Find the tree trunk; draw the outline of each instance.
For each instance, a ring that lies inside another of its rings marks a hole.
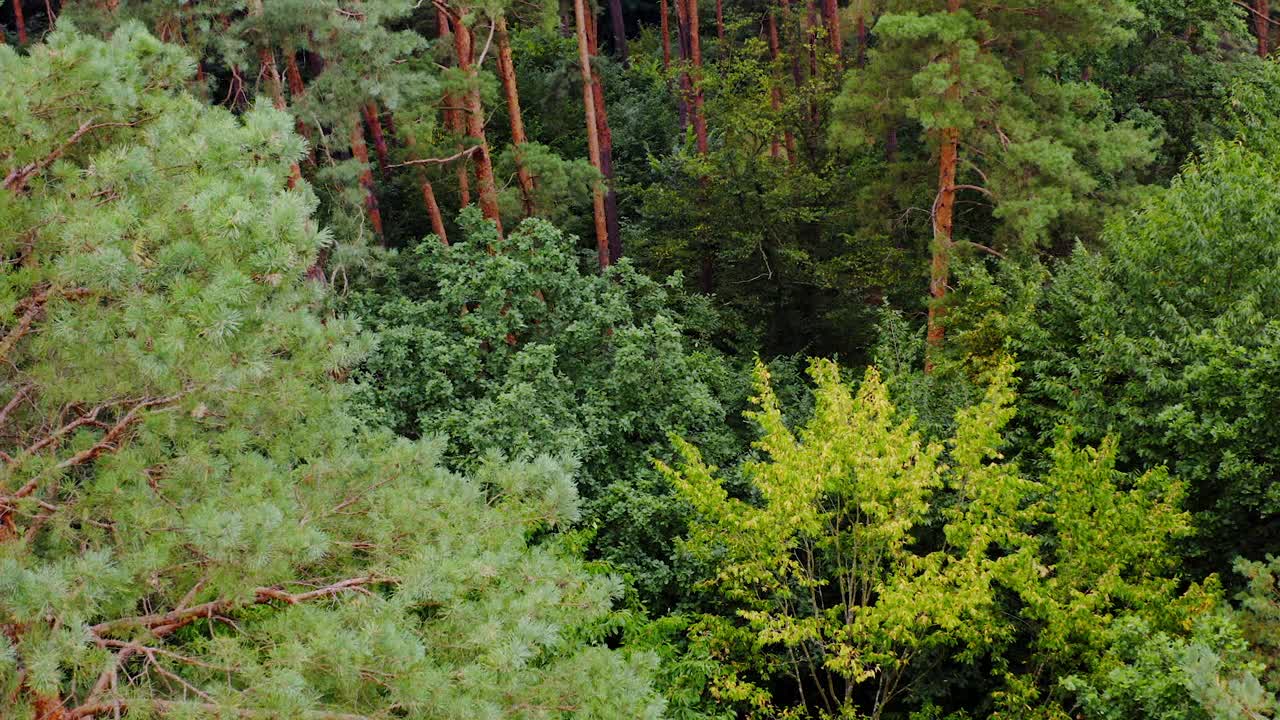
[[[609,0],[609,12],[613,37],[616,51],[620,60],[625,64],[628,59],[628,51],[623,10],[621,0]]]
[[[866,55],[868,40],[868,32],[866,22],[865,14],[859,13],[856,19],[857,51],[857,62],[859,67],[865,67],[866,61]]]
[[[22,4],[22,0],[12,0],[13,12],[18,39],[19,46],[26,46],[28,39],[27,32]]]
[[[664,70],[670,70],[671,60],[671,50],[668,3],[667,0],[659,0],[660,28]]]
[[[1252,14],[1257,42],[1257,50],[1259,57],[1266,58],[1270,53],[1270,19],[1269,0],[1255,0]]]
[[[479,203],[483,216],[495,224],[500,238],[503,233],[490,154],[485,132],[485,120],[477,74],[472,55],[474,47],[470,29],[455,18],[454,27],[454,39],[460,68],[468,79],[469,85],[465,98],[467,134],[478,148],[473,154]]]
[[[527,140],[523,123],[516,76],[505,16],[500,16],[496,21],[496,36],[498,45],[497,68],[506,99],[510,121],[512,141],[514,147],[518,181],[521,193],[524,215],[528,217],[533,216],[536,210],[534,202],[534,181],[526,167],[522,156],[523,146]]]
[[[842,58],[842,47],[843,43],[839,11],[838,0],[824,0],[824,8],[826,19],[830,45],[837,59]]]
[[[588,144],[589,160],[597,170],[601,170],[599,136],[595,111],[594,84],[592,76],[584,0],[574,0],[574,9],[577,39]],[[597,184],[593,189],[593,205],[596,235],[598,259],[601,270],[610,266],[610,254],[603,188]]]
[[[365,208],[370,224],[380,241],[384,242],[383,225],[369,162],[369,156],[360,115],[356,113],[351,116],[352,126],[350,140],[352,155],[361,165],[360,182],[366,193]]]
[[[305,93],[305,87],[294,52],[286,52],[286,73],[290,94],[295,103],[302,99]],[[314,166],[314,148],[311,142],[310,128],[299,116],[296,120],[296,129],[299,135],[308,141],[308,163]]]
[[[688,131],[689,117],[691,90],[691,84],[688,65],[689,57],[689,38],[686,0],[675,0],[677,23],[677,47],[680,63],[678,105],[678,116],[682,135]]]
[[[953,245],[953,228],[959,141],[959,128],[949,127],[942,130],[940,136],[938,193],[933,208],[933,236],[930,275],[930,301],[927,323],[927,339],[925,373],[931,372],[935,364],[933,356],[943,345],[945,331],[942,322],[946,312],[944,303],[948,291],[950,258]],[[947,103],[958,103],[961,98],[959,86],[954,78],[958,61],[957,54],[953,51],[948,54],[949,72],[953,78],[946,92]],[[960,0],[948,0],[948,12],[953,13],[959,12]]]
[[[445,93],[442,98],[445,127],[460,138],[465,134],[464,123],[461,116],[461,112],[458,108],[458,100],[450,93]],[[458,162],[455,167],[460,199],[460,207],[465,207],[471,204],[468,170],[466,162]],[[443,10],[437,7],[437,17],[440,37],[448,44],[453,44],[451,25],[453,19]],[[464,149],[460,141],[455,148],[460,152]]]
[[[776,12],[769,8],[767,16],[767,29],[771,58],[776,65],[780,56],[780,44],[777,23]],[[794,136],[784,119],[784,144],[789,162],[795,163]],[[778,113],[781,109],[783,97],[781,85],[775,85],[771,92],[771,106],[774,112]],[[776,135],[771,144],[771,157],[780,157],[780,148]]]
[[[701,87],[702,61],[699,32],[697,0],[687,0],[686,14],[688,21],[688,32],[690,48],[690,60],[693,68],[692,87],[692,116],[697,146],[699,153],[705,155],[708,151],[707,127],[703,110],[704,100]]]
[[[416,169],[418,179],[425,206],[428,212],[429,218],[433,233],[438,237],[443,245],[449,245],[447,234],[441,211],[436,199],[433,187],[427,176],[425,168],[419,165]],[[404,142],[412,157],[415,154],[413,149],[415,145],[412,134],[405,134]]]
[[[614,177],[612,162],[612,137],[609,125],[602,80],[599,74],[592,68],[592,88],[596,122],[599,139],[600,163],[599,168],[604,177],[606,184],[604,202],[610,261],[611,265],[621,259],[622,252],[616,190],[613,185]],[[589,19],[588,50],[593,57],[598,55],[597,34],[593,17]]]
[[[283,83],[275,59],[274,50],[263,43],[258,50],[262,74],[265,78],[269,92],[276,110],[283,112],[287,111],[287,104],[284,94]],[[248,10],[251,16],[259,20],[263,17],[264,11],[262,0],[250,0]],[[302,179],[298,162],[292,162],[288,182],[288,187],[293,188]]]
[[[721,47],[720,51],[722,57],[725,53],[725,31],[723,9],[723,0],[716,0],[715,9],[715,17],[716,21],[717,37]]]
[[[371,101],[363,106],[364,118],[374,144],[375,151],[382,178],[386,178],[388,173],[389,159],[389,151],[382,123],[379,116],[377,103]]]

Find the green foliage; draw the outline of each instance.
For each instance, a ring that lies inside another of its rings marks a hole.
[[[1247,646],[1238,627],[1225,613],[1198,617],[1188,638],[1178,637],[1154,630],[1148,623],[1130,618],[1120,621],[1112,659],[1120,662],[1096,685],[1070,677],[1064,685],[1078,694],[1085,717],[1112,720],[1147,718],[1154,720],[1226,720],[1269,717],[1276,710],[1275,696],[1267,693],[1253,674],[1258,669],[1250,662]]]
[[[1095,254],[1081,249],[1058,270],[1053,283],[1037,301],[1034,322],[1020,326],[1009,342],[1024,364],[1023,418],[1032,443],[1062,421],[1072,424],[1087,442],[1115,433],[1125,440],[1119,459],[1122,467],[1132,468],[1163,463],[1190,488],[1189,508],[1196,512],[1198,533],[1191,546],[1210,570],[1225,570],[1237,552],[1255,557],[1278,546],[1280,499],[1273,479],[1277,470],[1275,404],[1278,327],[1274,309],[1280,297],[1275,217],[1277,169],[1272,159],[1238,144],[1219,144],[1183,173],[1168,191],[1146,203],[1140,212],[1111,228],[1106,237],[1107,251]]]
[[[816,360],[810,370],[817,384],[814,416],[796,433],[787,427],[763,366],[757,367],[755,422],[761,429],[760,458],[743,467],[752,491],[742,499],[731,494],[692,444],[677,441],[685,460],[680,469],[662,468],[697,512],[683,547],[713,570],[702,586],[723,599],[725,611],[706,615],[689,631],[690,639],[720,659],[722,668],[709,690],[713,697],[736,703],[753,717],[879,717],[911,710],[973,709],[971,693],[987,693],[980,705],[993,718],[1064,718],[1077,685],[1058,683],[1073,673],[1091,677],[1107,668],[1102,660],[1133,621],[1173,634],[1219,604],[1211,589],[1192,588],[1182,595],[1169,542],[1187,532],[1190,518],[1178,509],[1183,487],[1160,469],[1134,477],[1115,470],[1116,444],[1108,439],[1096,448],[1077,449],[1071,432],[1062,431],[1052,446],[1050,471],[1035,479],[1024,476],[1016,464],[1002,460],[1003,429],[1014,415],[1010,365],[998,366],[981,402],[959,411],[948,446],[927,443],[895,412],[878,372],[869,370],[855,395],[830,362]],[[1203,645],[1232,659],[1240,649],[1224,635]],[[951,682],[936,682],[940,665]]]
[[[1126,201],[1135,187],[1134,171],[1150,161],[1155,145],[1148,132],[1128,120],[1116,122],[1107,92],[1090,82],[1065,80],[1053,72],[1061,57],[1115,46],[1130,38],[1125,23],[1138,15],[1128,0],[1087,1],[1063,0],[1039,4],[1034,12],[1010,12],[1003,2],[971,0],[951,14],[934,1],[898,0],[887,4],[874,29],[878,40],[866,67],[848,72],[843,89],[835,102],[831,138],[838,145],[854,147],[878,140],[888,128],[914,122],[933,141],[943,128],[959,129],[962,146],[957,184],[966,198],[976,189],[993,209],[968,220],[962,213],[957,225],[957,238],[985,243],[993,233],[1001,246],[1014,247],[1048,243],[1070,226],[1070,234],[1094,236],[1106,207]]]
[[[609,650],[599,643],[612,624],[610,604],[622,592],[618,579],[591,573],[549,532],[577,519],[577,495],[568,466],[547,459],[481,464],[470,479],[442,469],[440,445],[367,432],[345,411],[349,387],[334,381],[362,358],[369,345],[351,320],[317,313],[325,291],[302,277],[326,239],[310,218],[316,200],[305,184],[285,190],[289,166],[302,149],[288,116],[259,106],[239,119],[177,92],[191,66],[182,54],[129,24],[104,44],[63,29],[23,59],[1,46],[0,150],[8,180],[0,191],[3,318],[4,467],[0,469],[0,688],[7,718],[42,717],[59,705],[71,716],[186,717],[658,718],[664,705],[650,687],[652,655]]]
[[[529,220],[502,239],[471,210],[460,220],[468,235],[448,247],[430,238],[389,265],[371,290],[352,293],[347,305],[375,329],[378,347],[356,374],[365,414],[408,436],[447,435],[453,464],[465,466],[492,450],[514,458],[546,453],[576,457],[582,464],[581,486],[588,501],[586,523],[598,526],[595,548],[633,573],[647,600],[674,589],[667,539],[679,529],[684,509],[673,501],[649,466],[649,455],[667,455],[667,433],[687,434],[707,444],[718,457],[731,455],[737,446],[735,433],[724,421],[741,401],[734,367],[695,334],[709,312],[699,302],[642,276],[624,261],[603,275],[585,272],[573,239],[543,221]]]

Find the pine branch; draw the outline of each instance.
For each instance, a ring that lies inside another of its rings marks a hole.
[[[124,122],[95,123],[91,119],[81,124],[77,130],[60,146],[40,160],[11,170],[2,183],[3,187],[16,193],[20,193],[32,176],[42,171],[63,155],[69,149],[89,133],[98,129],[112,127],[134,127],[142,121]]]
[[[367,576],[347,579],[305,592],[293,594],[287,592],[280,586],[261,587],[254,590],[254,600],[249,603],[243,603],[230,599],[215,600],[190,607],[166,612],[119,619],[96,624],[89,629],[92,635],[102,637],[130,628],[142,628],[154,631],[166,627],[166,634],[196,620],[232,611],[247,604],[265,604],[272,601],[280,601],[292,605],[340,594],[345,591],[367,592],[365,586],[383,583],[397,583],[398,579],[372,574]]]
[[[51,295],[60,295],[69,299],[79,299],[90,294],[89,288],[75,288],[70,290],[56,290],[45,289],[37,292],[19,303],[19,308],[26,307],[25,311],[19,319],[16,327],[7,334],[0,342],[0,360],[5,359],[8,354],[16,345],[18,341],[28,333],[35,320],[44,309]]]
[[[265,709],[237,708],[210,702],[180,702],[150,699],[141,700],[119,699],[82,705],[64,714],[65,720],[78,720],[97,717],[119,712],[126,709],[132,704],[157,711],[163,714],[185,711],[198,710],[221,717],[237,717],[249,720],[273,720],[279,717],[278,711]],[[307,720],[374,720],[371,716],[322,710],[303,711],[295,717]]]

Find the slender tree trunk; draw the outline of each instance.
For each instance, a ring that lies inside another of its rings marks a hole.
[[[282,79],[277,66],[273,49],[263,42],[258,49],[260,63],[275,110],[286,112],[287,108]],[[264,11],[262,0],[250,0],[248,7],[249,14],[259,20],[263,17]],[[301,180],[301,172],[297,162],[292,162],[288,182],[290,188],[296,187],[297,183]]]
[[[444,107],[444,120],[446,129],[460,138],[465,134],[464,122],[458,107],[458,100],[450,93],[444,93],[442,100]],[[465,207],[471,204],[468,172],[466,162],[459,162],[455,167],[460,199],[460,207]],[[448,44],[454,44],[451,27],[453,19],[443,10],[437,7],[437,16],[440,38]],[[455,147],[459,152],[463,150],[463,146],[460,141]]]
[[[623,11],[621,0],[609,0],[609,12],[613,37],[616,51],[620,60],[626,64],[628,58],[628,50]]]
[[[678,105],[678,112],[680,127],[682,135],[687,131],[690,119],[689,115],[691,92],[691,83],[688,64],[690,56],[688,15],[687,11],[686,0],[675,0],[677,23],[677,38],[678,54],[680,62]]]
[[[817,37],[818,13],[815,0],[806,0],[806,39],[809,61],[808,73],[811,81],[817,80],[818,75],[817,50],[818,39]],[[816,145],[819,122],[817,100],[811,93],[808,108],[808,125],[807,140],[809,152],[813,153]]]
[[[792,78],[795,89],[798,93],[803,86],[804,82],[799,55],[799,48],[800,42],[798,39],[791,45],[796,48],[794,52],[789,53],[791,62]],[[791,10],[790,0],[780,0],[783,12],[784,28],[796,28],[796,24],[793,18]]]
[[[429,180],[425,169],[420,164],[416,169],[419,185],[428,214],[433,233],[438,237],[443,245],[449,245],[447,233],[444,223],[442,213],[436,199],[433,186]],[[411,155],[416,155],[414,148],[415,144],[412,134],[405,134],[404,142]]]
[[[601,167],[599,137],[595,110],[594,87],[590,59],[586,14],[583,0],[574,0],[574,9],[583,97],[584,112],[586,119],[589,159],[591,163],[598,171]],[[603,188],[597,184],[593,189],[593,205],[599,266],[603,269],[610,265],[610,254]]]
[[[1267,57],[1270,52],[1270,17],[1269,0],[1255,0],[1252,14],[1257,42],[1257,50],[1259,57]]]
[[[940,136],[938,193],[933,208],[933,236],[930,275],[930,302],[927,324],[927,340],[925,372],[931,372],[935,364],[932,356],[943,345],[945,330],[942,323],[947,308],[943,305],[948,291],[950,258],[953,245],[953,229],[959,142],[960,134],[956,127],[942,129]],[[960,89],[954,78],[958,61],[957,54],[953,51],[948,56],[949,72],[953,77],[951,85],[947,88],[946,96],[948,103],[960,102]],[[960,0],[948,0],[948,12],[953,13],[959,12]]]
[[[723,0],[715,0],[715,14],[717,37],[721,47],[720,50],[722,56],[726,53],[725,41],[725,31],[723,9]]]
[[[600,164],[599,168],[605,179],[605,206],[606,227],[609,245],[610,262],[615,263],[621,259],[622,252],[616,190],[614,186],[614,173],[612,163],[612,138],[609,123],[602,80],[598,72],[593,67],[592,72],[593,98],[596,122],[599,138]],[[598,37],[593,16],[589,19],[588,50],[593,57],[599,54],[597,42]]]
[[[11,0],[18,39],[19,46],[26,46],[28,39],[25,18],[22,4],[22,0]]]
[[[498,45],[497,68],[506,99],[510,121],[512,140],[514,146],[518,181],[521,193],[524,214],[527,218],[535,214],[534,194],[535,188],[533,179],[526,166],[522,155],[523,147],[527,140],[523,123],[516,76],[505,16],[500,16],[496,21],[496,36]]]
[[[857,51],[857,62],[859,67],[865,67],[866,61],[866,55],[868,40],[868,32],[866,22],[865,14],[859,13],[856,19]]]
[[[374,144],[375,152],[382,177],[386,179],[389,163],[389,151],[385,134],[376,103],[371,101],[363,106],[364,118]]]
[[[302,99],[305,93],[305,85],[294,52],[291,51],[285,54],[286,62],[286,76],[291,96],[295,104]],[[311,141],[310,127],[298,116],[295,122],[296,130],[300,136],[308,141],[307,156],[308,165],[315,165],[314,147]]]
[[[473,39],[469,28],[460,21],[454,23],[454,40],[457,51],[459,67],[468,79],[469,85],[465,98],[467,134],[479,149],[473,153],[479,205],[484,216],[495,224],[499,237],[503,234],[490,153],[485,132],[485,120],[477,74],[472,55],[474,48]]]
[[[668,0],[659,0],[660,28],[664,70],[670,70],[671,60],[671,51]]]
[[[353,156],[361,166],[360,183],[366,193],[365,208],[370,224],[380,241],[385,242],[381,215],[377,197],[375,191],[373,177],[369,162],[368,148],[365,140],[363,124],[359,113],[355,113],[349,118],[352,124],[350,143]]]
[[[704,112],[704,99],[701,87],[702,73],[702,57],[700,44],[697,0],[686,0],[687,6],[686,11],[688,22],[688,30],[690,49],[690,60],[693,68],[692,87],[692,114],[696,140],[699,153],[705,155],[708,151],[707,127]]]
[[[842,58],[842,44],[843,46],[838,0],[824,0],[824,12],[825,12],[830,45],[837,59]]]
[[[777,22],[776,11],[770,8],[767,15],[767,29],[771,58],[776,64],[780,56],[780,45]],[[794,135],[784,121],[784,131],[783,140],[789,162],[795,163],[795,152]],[[771,92],[771,106],[776,114],[782,109],[783,92],[780,85],[775,85]],[[775,137],[772,142],[770,154],[774,157],[779,157],[780,151],[778,139]]]

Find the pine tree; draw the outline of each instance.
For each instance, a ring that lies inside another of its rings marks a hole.
[[[1048,241],[1058,220],[1068,216],[1084,227],[1094,226],[1108,199],[1122,196],[1132,169],[1150,160],[1155,142],[1132,122],[1114,122],[1104,92],[1090,83],[1065,79],[1052,71],[1066,57],[1115,45],[1127,38],[1125,23],[1136,15],[1129,0],[1038,2],[1034,11],[1022,11],[993,0],[947,0],[945,7],[932,0],[898,0],[889,3],[873,29],[878,40],[865,68],[851,70],[835,106],[834,141],[845,146],[872,142],[908,119],[919,124],[936,150],[937,188],[931,211],[933,236],[931,254],[929,340],[934,347],[942,343],[951,258],[957,245],[1000,253],[986,238],[972,241],[953,215],[958,192],[975,193],[991,206],[1001,228],[994,246],[1023,247]]]
[[[26,57],[0,46],[0,245],[11,262],[0,275],[3,466],[0,470],[0,693],[6,718],[53,720],[124,717],[241,718],[455,718],[537,716],[626,719],[659,717],[662,705],[649,686],[650,658],[598,646],[619,581],[585,571],[550,531],[576,518],[576,495],[568,464],[543,458],[520,463],[487,462],[470,479],[439,469],[439,444],[368,432],[346,412],[349,385],[335,381],[364,356],[368,343],[352,320],[320,313],[328,289],[303,277],[328,237],[311,218],[317,200],[305,182],[287,188],[291,165],[305,154],[290,117],[261,102],[240,116],[206,106],[181,91],[194,68],[184,53],[126,22],[104,43],[62,29]]]

